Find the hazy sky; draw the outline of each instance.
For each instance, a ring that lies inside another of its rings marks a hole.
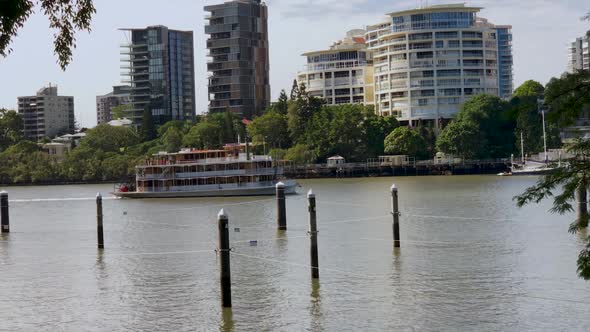
[[[215,0],[94,0],[97,11],[92,23],[92,33],[77,33],[77,48],[74,52],[74,60],[64,73],[60,70],[53,52],[53,32],[49,30],[46,18],[40,14],[32,15],[11,46],[14,51],[6,58],[0,58],[0,107],[16,108],[18,96],[31,95],[48,82],[59,85],[59,94],[75,96],[76,119],[83,126],[94,126],[96,122],[95,96],[108,93],[113,85],[119,85],[121,80],[119,45],[125,42],[125,35],[116,29],[123,27],[141,27],[160,24],[175,29],[195,31],[195,52],[197,113],[204,113],[207,108],[205,39],[203,6],[222,2]],[[297,72],[304,66],[305,59],[299,55],[306,51],[326,48],[334,41],[342,38],[347,30],[361,28],[385,19],[385,14],[394,11],[415,8],[420,1],[406,0],[268,0],[269,14],[271,89],[274,101],[282,88],[289,90]],[[590,2],[583,0],[468,0],[467,5],[485,7],[479,15],[496,24],[512,24],[514,37],[514,72],[516,86],[528,79],[534,79],[543,83],[565,71],[567,63],[567,43],[590,28],[590,23],[580,21],[581,14],[590,11]],[[441,4],[450,2],[430,0],[428,4]]]

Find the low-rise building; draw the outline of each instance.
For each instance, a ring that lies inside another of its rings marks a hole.
[[[24,124],[24,136],[33,140],[39,140],[46,137],[51,138],[64,133],[73,133],[75,130],[74,97],[68,96],[58,96],[58,87],[50,85],[41,89],[33,96],[18,97],[18,113],[22,116]]]
[[[105,95],[99,96],[96,97],[97,116],[97,123],[98,125],[106,123],[116,118],[113,115],[113,108],[123,105],[130,105],[130,96],[131,86],[114,86],[113,91]]]
[[[373,70],[371,56],[367,50],[364,37],[366,30],[359,29],[349,31],[344,39],[334,43],[329,49],[309,52],[303,54],[307,60],[307,64],[297,77],[298,84],[304,84],[309,95],[325,99],[328,105],[360,103],[365,105],[373,104]]]

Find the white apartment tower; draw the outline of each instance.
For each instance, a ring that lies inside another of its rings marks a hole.
[[[307,58],[307,63],[303,71],[298,73],[297,80],[299,84],[304,84],[308,93],[312,96],[323,98],[328,105],[359,103],[360,104],[373,104],[373,72],[370,54],[367,50],[364,38],[366,31],[361,29],[349,31],[344,39],[334,43],[329,49],[310,52],[302,54]]]
[[[450,119],[459,111],[461,104],[471,97],[483,93],[509,98],[513,91],[512,76],[512,38],[510,26],[496,26],[477,16],[481,8],[468,7],[463,4],[432,6],[389,14],[387,21],[367,27],[366,37],[368,48],[373,54],[375,101],[375,108],[378,113],[385,116],[395,116],[402,123],[412,125],[419,120],[438,124],[444,119]]]
[[[74,97],[68,96],[58,96],[58,87],[50,85],[41,89],[33,96],[18,97],[18,113],[22,116],[24,124],[24,136],[33,140],[39,140],[46,137],[51,138],[61,134],[73,133],[75,130],[74,105]]]
[[[577,38],[576,40],[570,43],[568,55],[568,71],[572,73],[578,70],[590,70],[590,30],[586,36]]]

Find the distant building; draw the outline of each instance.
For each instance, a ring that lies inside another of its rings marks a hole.
[[[578,38],[572,42],[570,44],[568,51],[568,71],[572,73],[578,70],[590,70],[590,36],[586,34],[586,36]],[[590,33],[590,31],[587,32]]]
[[[310,52],[303,54],[307,59],[307,64],[302,72],[298,73],[297,80],[299,84],[304,84],[309,95],[322,98],[330,105],[359,103],[364,104],[373,104],[374,99],[373,88],[373,69],[371,56],[366,47],[364,36],[366,31],[359,29],[349,31],[344,39],[333,44],[330,49]]]
[[[39,140],[46,137],[50,138],[65,133],[73,133],[75,129],[74,102],[74,97],[68,96],[58,96],[58,87],[50,85],[39,90],[36,95],[30,96],[18,97],[18,113],[22,116],[24,123],[24,136],[33,140]]]
[[[267,28],[268,14],[266,5],[259,0],[235,0],[216,5],[207,6],[203,9],[211,14],[207,17],[208,22],[205,27],[205,33],[209,35],[207,42],[208,55],[211,59],[207,64],[207,68],[210,73],[208,86],[209,100],[209,113],[230,111],[250,119],[254,116],[262,113],[270,104],[269,59],[268,26]]]
[[[196,113],[195,103],[194,56],[193,31],[171,30],[164,26],[150,26],[142,29],[121,29],[128,32],[128,43],[123,45],[121,54],[127,56],[122,61],[122,69],[126,70],[125,77],[122,83],[130,84],[130,103],[133,109],[126,115],[137,126],[141,125],[144,109],[150,109],[155,124],[159,125],[171,120],[188,120],[193,119]]]
[[[460,105],[473,96],[483,93],[509,98],[513,91],[512,74],[512,38],[510,26],[496,26],[476,15],[482,8],[465,6],[464,3],[432,6],[392,13],[386,21],[368,27],[366,37],[368,47],[373,53],[375,104],[376,111],[381,115],[394,116],[402,123],[411,125],[419,121],[434,123],[438,129],[442,119],[450,119],[459,111]]]
[[[99,96],[96,97],[97,115],[97,123],[98,125],[109,122],[114,119],[112,114],[113,108],[118,106],[130,104],[130,96],[131,86],[114,86],[113,91],[105,95]]]

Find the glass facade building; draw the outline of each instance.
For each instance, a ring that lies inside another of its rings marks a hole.
[[[209,111],[213,113],[229,111],[239,114],[246,118],[251,118],[262,113],[270,104],[269,61],[268,34],[268,13],[266,5],[259,0],[238,0],[205,7],[205,11],[210,13],[204,32],[209,35],[207,42],[208,55],[210,59],[207,64],[209,75],[208,91],[209,95]]]
[[[155,125],[162,124],[171,120],[189,120],[194,118],[195,114],[194,48],[192,31],[183,31],[171,30],[163,26],[151,26],[144,29],[123,29],[129,33],[128,39],[129,43],[123,45],[121,54],[125,56],[122,67],[124,71],[123,75],[128,77],[122,81],[130,85],[130,102],[133,108],[129,111],[128,118],[136,125],[141,125],[144,110],[150,109]]]
[[[368,48],[372,52],[373,60],[375,100],[375,110],[382,115],[395,116],[401,123],[412,125],[417,122],[432,122],[438,129],[444,120],[452,118],[466,100],[478,94],[485,93],[507,98],[512,95],[512,38],[510,26],[495,26],[477,15],[481,8],[458,5],[433,6],[389,14],[390,20],[368,27],[366,37]]]

